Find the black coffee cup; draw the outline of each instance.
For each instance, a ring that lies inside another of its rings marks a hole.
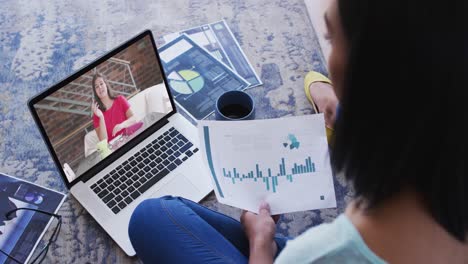
[[[242,91],[229,91],[224,93],[217,99],[215,107],[215,116],[216,120],[223,120],[227,121],[240,120],[251,120],[255,119],[255,112],[254,101],[252,97],[246,93]]]

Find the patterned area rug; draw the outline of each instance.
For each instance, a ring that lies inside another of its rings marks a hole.
[[[0,171],[64,192],[65,188],[26,106],[28,99],[144,29],[151,29],[156,36],[173,32],[222,19],[226,20],[265,85],[247,91],[255,97],[257,109],[256,116],[261,119],[314,113],[303,92],[303,77],[310,69],[326,73],[326,69],[318,41],[302,0],[168,0],[152,1],[148,0],[108,1],[63,0],[43,1],[1,1],[0,15],[0,159]],[[69,196],[59,212],[65,217],[62,230],[56,244],[49,251],[45,263],[139,263],[138,257],[128,258],[73,197]],[[277,231],[286,236],[294,237],[314,225],[330,221],[343,211],[346,203],[350,198],[350,193],[342,176],[336,176],[335,180],[338,208],[282,215]],[[238,219],[241,211],[218,203],[212,193],[201,203]]]

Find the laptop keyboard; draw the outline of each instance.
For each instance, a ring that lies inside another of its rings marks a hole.
[[[116,214],[169,173],[179,166],[195,153],[198,151],[198,147],[193,149],[193,144],[173,127],[172,127],[113,170],[91,186],[91,188],[114,213]]]

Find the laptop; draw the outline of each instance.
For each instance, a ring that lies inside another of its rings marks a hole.
[[[73,74],[32,98],[27,104],[62,178],[70,192],[123,250],[129,256],[136,255],[128,236],[128,227],[131,214],[139,203],[146,199],[166,195],[181,196],[197,202],[204,198],[212,189],[209,177],[203,173],[196,127],[178,113],[166,79],[151,31],[146,30]],[[101,111],[102,117],[93,107]]]

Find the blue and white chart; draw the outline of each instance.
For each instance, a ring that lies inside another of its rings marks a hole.
[[[159,45],[162,45],[173,40],[182,34],[187,34],[194,42],[203,47],[215,57],[241,76],[250,83],[249,88],[255,87],[262,84],[261,80],[255,71],[252,65],[249,61],[246,56],[228,25],[224,20],[199,26],[178,32],[166,35],[157,40]]]
[[[208,174],[212,181],[218,202],[254,212],[257,212],[262,200],[270,204],[272,214],[277,214],[316,209],[336,207],[336,199],[331,168],[323,114],[313,115],[264,120],[226,122],[222,121],[201,121],[198,125],[201,149]]]
[[[186,110],[189,115],[196,120],[200,120],[205,118],[213,112],[216,100],[223,92],[234,90],[244,90],[251,84],[223,63],[215,58],[206,50],[197,44],[187,35],[183,34],[165,45],[159,48],[159,52],[168,82],[176,102]]]

